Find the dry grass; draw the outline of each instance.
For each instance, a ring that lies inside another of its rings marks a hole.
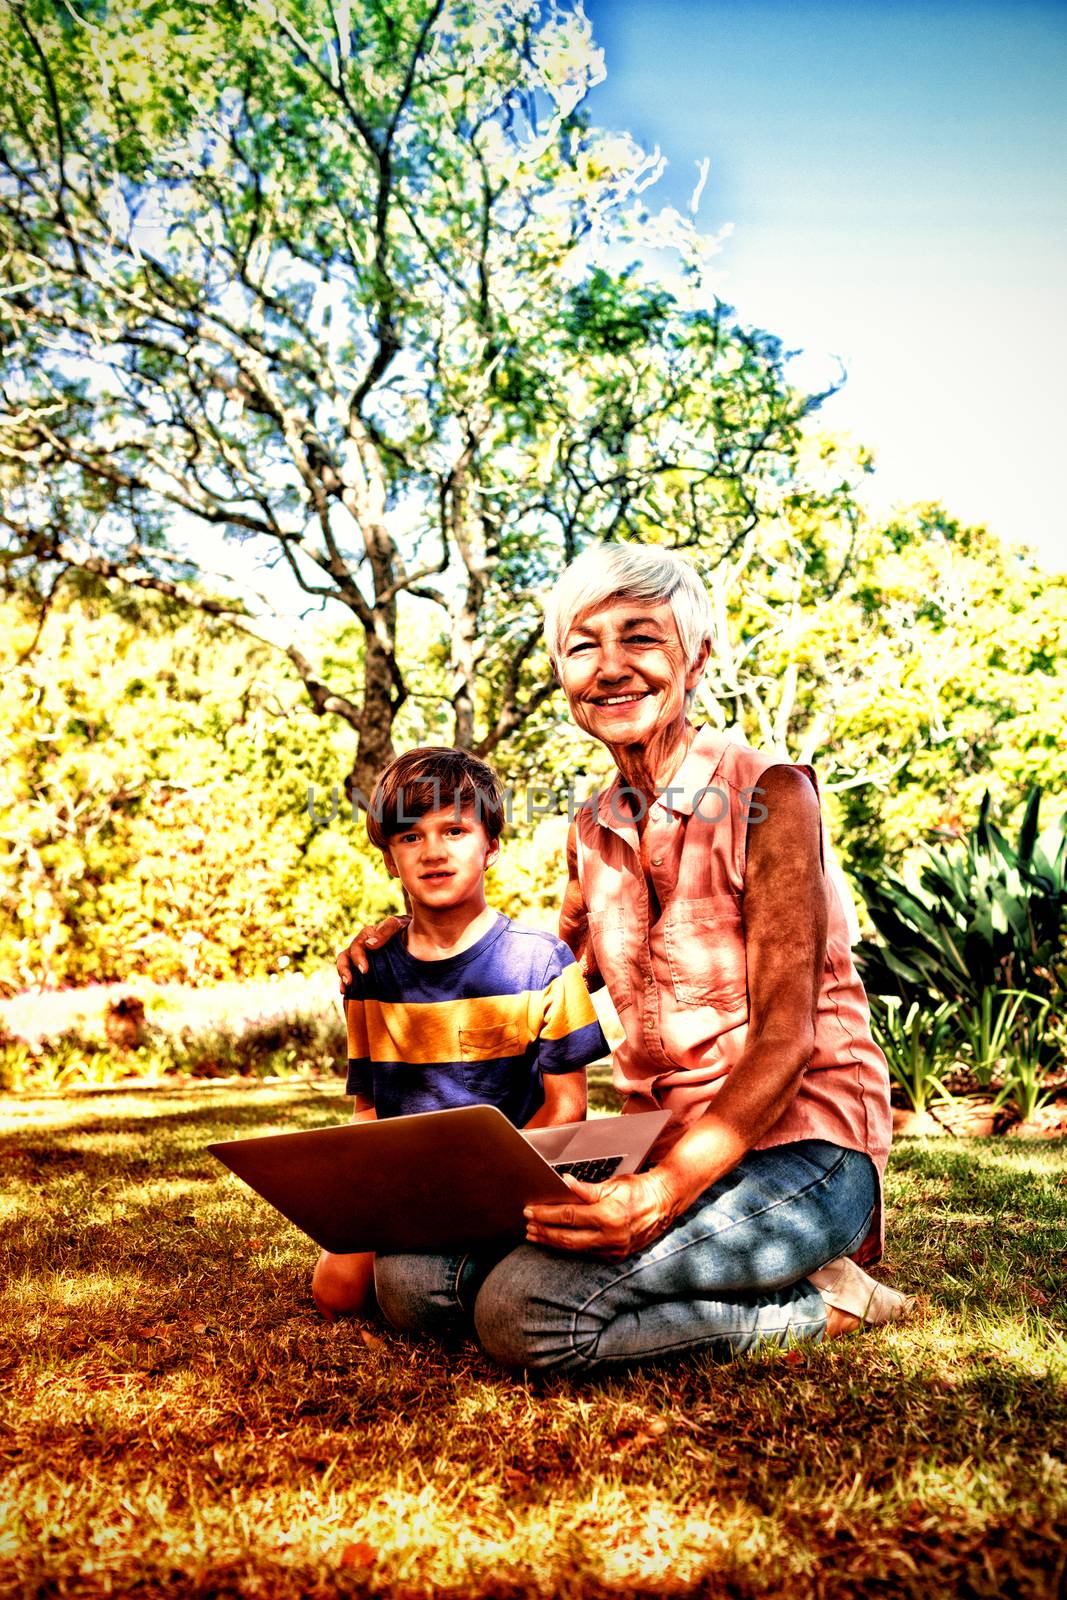
[[[892,1281],[927,1293],[926,1319],[908,1327],[718,1366],[699,1359],[585,1387],[564,1380],[528,1384],[494,1370],[473,1345],[448,1355],[364,1324],[323,1325],[307,1297],[314,1247],[202,1153],[211,1138],[340,1119],[345,1103],[295,1086],[9,1104],[4,1114],[0,1219],[4,1242],[0,1528],[0,1592],[17,1596],[486,1596],[1054,1596],[1063,1582],[1067,1520],[1067,1345],[1065,1339],[1066,1147],[941,1141],[901,1145],[891,1167]]]

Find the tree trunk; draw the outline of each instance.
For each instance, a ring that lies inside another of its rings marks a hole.
[[[395,692],[393,671],[395,659],[371,630],[366,636],[363,693],[363,706],[353,767],[344,784],[350,802],[354,797],[360,805],[369,800],[375,784],[383,769],[396,755],[392,739],[392,726],[401,701]]]

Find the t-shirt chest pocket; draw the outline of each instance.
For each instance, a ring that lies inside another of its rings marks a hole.
[[[522,1055],[523,1047],[518,1027],[506,1024],[488,1027],[460,1028],[459,1035],[462,1079],[473,1101],[499,1105],[506,1105],[509,1088],[515,1081],[516,1067],[522,1065],[514,1059]]]
[[[747,1004],[747,976],[744,933],[739,901],[730,893],[710,897],[672,902],[664,926],[665,945],[675,998],[680,1005],[711,1007],[727,1011],[743,1009]]]
[[[460,1028],[459,1033],[460,1058],[465,1062],[477,1062],[517,1056],[523,1052],[518,1028],[509,1024],[488,1027],[472,1028]]]

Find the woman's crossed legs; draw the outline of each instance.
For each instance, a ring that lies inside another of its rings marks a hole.
[[[374,1271],[378,1300],[388,1320],[403,1331],[448,1335],[469,1331],[472,1306],[477,1335],[485,1350],[505,1365],[581,1373],[701,1348],[724,1360],[765,1343],[824,1337],[827,1306],[806,1275],[856,1247],[866,1235],[877,1198],[877,1176],[869,1156],[814,1139],[748,1153],[734,1170],[715,1183],[650,1247],[617,1263],[523,1244],[507,1254],[401,1255],[379,1257]]]

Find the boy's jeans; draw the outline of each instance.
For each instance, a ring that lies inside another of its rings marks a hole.
[[[375,1272],[378,1300],[388,1320],[400,1330],[446,1336],[469,1331],[472,1306],[478,1339],[491,1355],[506,1366],[546,1368],[576,1373],[693,1350],[705,1350],[723,1360],[764,1342],[781,1344],[798,1339],[821,1339],[826,1328],[825,1305],[805,1274],[858,1247],[867,1234],[878,1193],[877,1175],[869,1156],[822,1141],[808,1140],[748,1153],[732,1171],[714,1184],[651,1246],[619,1262],[601,1262],[589,1256],[522,1245],[500,1258],[500,1251],[378,1257]]]

